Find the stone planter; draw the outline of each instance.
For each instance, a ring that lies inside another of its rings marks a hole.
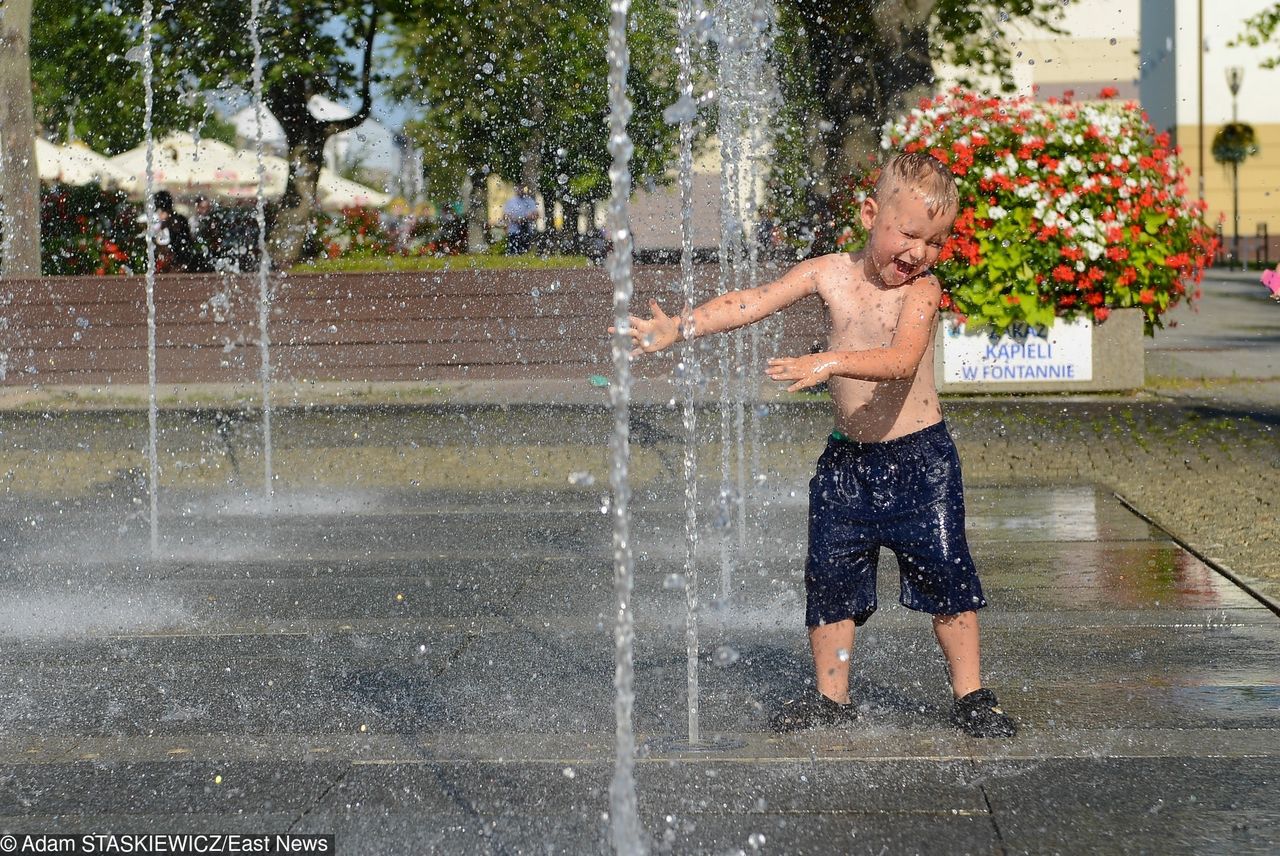
[[[1030,331],[994,340],[984,333],[965,333],[952,315],[944,314],[938,330],[935,351],[935,378],[940,392],[985,394],[1126,391],[1144,387],[1143,313],[1138,309],[1117,309],[1101,326],[1082,320],[1070,325],[1057,320],[1044,337]]]

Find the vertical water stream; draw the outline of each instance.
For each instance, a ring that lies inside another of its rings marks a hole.
[[[609,138],[611,192],[608,225],[612,248],[607,265],[614,290],[614,333],[610,344],[616,379],[610,387],[614,416],[614,431],[611,443],[610,483],[612,492],[614,582],[617,611],[615,625],[615,695],[616,747],[615,770],[610,789],[610,813],[614,851],[625,856],[644,853],[638,816],[634,776],[635,738],[633,729],[634,625],[631,600],[634,574],[629,515],[629,409],[632,383],[630,367],[630,308],[632,293],[632,239],[629,225],[630,163],[633,147],[626,128],[632,111],[626,88],[629,55],[627,35],[630,0],[611,0],[608,45]]]
[[[265,187],[263,79],[259,27],[262,0],[251,0],[251,14],[249,24],[250,38],[254,54],[252,75],[256,133],[257,185],[255,210],[258,230],[259,263],[258,268],[258,315],[260,358],[259,376],[261,390],[263,458],[264,462],[264,494],[270,501],[274,494],[272,426],[271,375],[269,324],[272,295],[269,282],[271,261],[266,238]]]
[[[685,570],[687,669],[688,740],[691,747],[700,741],[699,704],[698,578],[696,556],[698,539],[697,524],[697,425],[696,394],[700,378],[699,346],[693,336],[691,316],[685,316],[687,339],[683,346],[680,357],[680,374],[683,396],[682,418],[684,433],[685,533]],[[677,20],[679,34],[678,53],[679,70],[678,83],[680,103],[686,106],[680,122],[679,186],[681,205],[681,289],[683,307],[691,307],[697,304],[693,266],[693,200],[692,187],[694,123],[696,119],[693,95],[693,52],[695,44],[693,1],[679,0]]]
[[[158,458],[157,347],[156,312],[155,290],[156,284],[156,241],[158,226],[154,197],[154,140],[153,136],[154,90],[153,84],[154,66],[152,39],[153,9],[151,0],[144,0],[142,21],[144,92],[144,128],[146,141],[145,170],[145,204],[147,261],[146,278],[148,393],[148,475],[150,551],[152,557],[157,558],[159,553],[158,500]]]

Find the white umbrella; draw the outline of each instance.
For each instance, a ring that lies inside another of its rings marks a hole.
[[[208,139],[197,140],[190,134],[175,131],[152,144],[152,174],[155,187],[189,195],[199,193],[214,196],[244,197],[256,194],[258,181],[256,153],[236,149],[220,141]],[[146,143],[111,159],[111,163],[129,175],[126,189],[137,196],[143,196],[146,179]],[[265,163],[265,191],[268,196],[278,196],[283,192],[287,166],[280,158],[266,158]]]
[[[327,168],[321,170],[317,186],[317,199],[319,207],[328,211],[337,211],[351,207],[360,207],[383,208],[391,202],[392,197],[361,184],[341,177]]]
[[[128,176],[120,171],[105,157],[82,145],[60,146],[36,137],[35,146],[38,173],[40,180],[61,182],[73,185],[83,185],[95,182],[105,187],[118,186],[128,181]]]

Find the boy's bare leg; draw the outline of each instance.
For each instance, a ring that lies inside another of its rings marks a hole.
[[[823,695],[840,704],[849,704],[849,671],[856,630],[855,622],[851,619],[812,627],[808,630],[814,660],[817,688]]]
[[[969,611],[953,615],[934,615],[933,620],[934,631],[947,663],[954,695],[959,699],[982,686],[980,675],[980,652],[979,629],[976,611]]]

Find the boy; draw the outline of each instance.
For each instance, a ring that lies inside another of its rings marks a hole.
[[[817,692],[783,706],[773,725],[782,731],[853,721],[856,709],[849,700],[849,667],[856,630],[876,609],[875,575],[879,547],[885,546],[897,553],[901,575],[901,603],[908,608],[933,614],[933,629],[946,660],[954,696],[952,722],[973,737],[1010,737],[1017,729],[999,707],[994,694],[981,686],[977,609],[986,604],[965,539],[962,485],[957,453],[943,419],[933,377],[933,344],[942,286],[931,272],[958,212],[957,190],[947,167],[925,153],[893,157],[859,214],[869,234],[865,249],[853,254],[834,253],[801,263],[771,284],[715,297],[676,319],[651,300],[652,318],[630,318],[635,354],[658,352],[680,340],[734,329],[755,322],[814,293],[825,302],[829,327],[827,352],[769,361],[768,377],[790,383],[789,392],[828,382],[835,409],[835,429],[810,484],[809,549],[806,565],[807,624],[816,673]]]

